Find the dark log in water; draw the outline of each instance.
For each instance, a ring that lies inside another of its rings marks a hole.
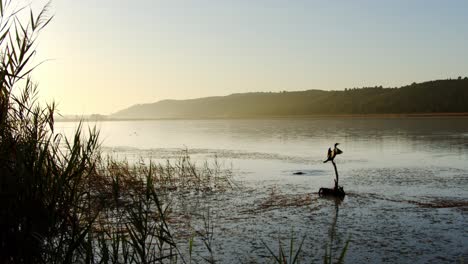
[[[343,187],[333,188],[322,188],[324,187],[320,188],[318,193],[320,197],[328,196],[332,196],[336,197],[341,198],[341,199],[345,197],[345,193]]]
[[[332,162],[332,163],[334,167],[336,177],[335,181],[334,179],[335,184],[334,188],[320,188],[318,193],[320,197],[327,196],[332,196],[337,197],[342,199],[345,197],[345,193],[343,187],[339,186],[338,182],[339,180],[339,175],[337,169],[337,167],[333,159]]]

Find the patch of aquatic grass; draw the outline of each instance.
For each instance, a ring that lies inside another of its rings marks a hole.
[[[232,185],[230,171],[204,163],[203,167],[198,167],[186,156],[182,155],[179,159],[162,165],[155,162],[130,164],[126,161],[117,161],[110,157],[103,159],[99,158],[96,164],[94,172],[89,178],[90,195],[102,206],[93,210],[100,211],[89,232],[90,250],[93,259],[130,263],[151,263],[158,262],[184,260],[179,251],[169,224],[171,222],[173,209],[172,204],[173,199],[184,199],[176,195],[187,191],[204,192],[215,192],[224,191]],[[208,213],[208,223],[212,222]],[[200,233],[196,235],[205,238]]]
[[[201,192],[224,191],[232,188],[235,184],[232,179],[232,170],[224,167],[216,158],[211,162],[206,161],[201,165],[197,165],[197,163],[191,160],[187,150],[184,150],[175,158],[164,163],[157,163],[151,160],[146,162],[141,161],[131,165],[127,160],[119,161],[108,156],[105,161],[101,163],[100,171],[110,177],[117,177],[122,184],[130,186],[139,181],[143,175],[151,178],[154,183],[154,187],[161,192],[179,191],[180,192],[191,191]]]
[[[168,211],[169,205],[163,205],[156,193],[152,179],[149,174],[144,178],[138,181],[136,189],[127,189],[122,193],[115,191],[121,188],[118,182],[112,182],[114,191],[110,197],[105,197],[106,208],[102,210],[102,213],[94,226],[92,234],[96,237],[93,240],[99,241],[98,250],[100,253],[98,259],[104,260],[108,259],[116,262],[135,263],[152,263],[175,259],[177,253],[175,244],[166,219],[169,215]],[[122,197],[127,200],[122,202]]]
[[[291,236],[288,243],[284,243],[280,240],[278,240],[278,248],[277,252],[270,248],[263,240],[261,241],[264,246],[267,250],[275,263],[282,264],[287,264],[300,263],[301,259],[302,249],[306,236],[303,236],[298,245],[294,236],[294,232],[291,232]],[[339,257],[333,257],[333,251],[331,246],[332,240],[330,246],[326,246],[325,251],[323,258],[324,264],[330,264],[334,263],[343,264],[349,245],[350,239],[345,242],[343,249],[339,253]],[[282,245],[289,245],[286,247]]]
[[[302,247],[306,237],[307,236],[303,236],[296,248],[295,240],[293,231],[291,231],[291,237],[289,241],[289,246],[286,248],[284,248],[282,243],[281,240],[278,240],[278,251],[276,254],[262,239],[262,243],[264,246],[268,251],[272,257],[275,263],[284,264],[292,264],[299,263],[300,261],[300,256],[302,251]]]
[[[265,211],[288,207],[298,207],[307,206],[311,205],[313,201],[312,197],[310,193],[300,194],[285,194],[280,191],[275,185],[270,190],[269,194],[258,206],[255,210]]]
[[[345,245],[341,251],[339,256],[338,257],[334,263],[333,258],[333,251],[330,242],[330,246],[326,248],[325,253],[323,258],[324,262],[324,264],[329,264],[336,263],[340,264],[344,263],[344,259],[349,245],[350,239],[348,239],[345,243]]]

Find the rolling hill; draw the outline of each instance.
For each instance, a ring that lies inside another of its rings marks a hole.
[[[110,118],[121,119],[150,119],[173,118],[233,118],[256,117],[291,116],[320,115],[356,115],[379,114],[419,114],[442,113],[468,113],[468,77],[455,79],[439,80],[417,83],[397,88],[370,87],[347,89],[340,91],[311,90],[286,92],[262,92],[235,94],[224,96],[210,97],[186,100],[165,100],[153,103],[135,105],[112,114]]]

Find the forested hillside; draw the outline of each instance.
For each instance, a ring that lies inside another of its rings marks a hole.
[[[430,81],[422,83],[416,83],[398,88],[371,87],[347,89],[343,91],[333,91],[313,90],[275,93],[271,92],[233,94],[228,96],[211,97],[187,100],[165,100],[150,104],[136,105],[115,113],[110,117],[117,118],[142,119],[171,118],[224,118],[247,117],[287,116],[310,115],[393,114],[432,113],[455,113],[468,112],[468,77],[455,79]]]

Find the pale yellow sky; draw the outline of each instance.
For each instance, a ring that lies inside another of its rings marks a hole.
[[[427,80],[463,76],[468,72],[468,33],[467,4],[463,1],[452,1],[448,4],[437,1],[371,1],[262,1],[212,1],[208,0],[190,1],[167,1],[55,0],[52,5],[55,19],[40,37],[36,61],[50,59],[38,68],[33,77],[40,83],[40,97],[47,101],[56,100],[61,114],[109,114],[134,104],[154,102],[165,99],[184,99],[244,92],[319,89],[342,89],[352,87],[383,85],[392,87]]]

